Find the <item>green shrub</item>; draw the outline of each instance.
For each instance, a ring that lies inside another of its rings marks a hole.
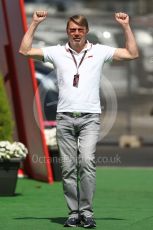
[[[11,111],[8,99],[6,94],[5,87],[4,85],[2,76],[0,74],[0,141],[5,140],[7,140],[12,141],[13,137],[13,123]]]

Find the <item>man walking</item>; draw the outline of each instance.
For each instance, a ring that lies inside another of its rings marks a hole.
[[[56,70],[59,90],[59,96],[57,110],[57,138],[61,160],[64,195],[69,209],[69,215],[67,220],[64,225],[66,227],[74,227],[81,224],[84,228],[92,228],[96,227],[96,223],[94,219],[93,206],[93,200],[95,189],[96,173],[95,152],[100,130],[100,116],[101,110],[99,94],[100,79],[102,68],[104,63],[111,60],[131,60],[138,57],[138,50],[135,39],[129,24],[129,16],[125,13],[120,12],[115,14],[115,20],[122,26],[125,39],[125,48],[115,48],[99,44],[94,45],[87,41],[86,37],[89,30],[87,19],[81,15],[74,15],[68,19],[66,30],[68,37],[68,42],[64,45],[58,45],[42,48],[32,48],[32,44],[35,31],[40,23],[46,19],[47,15],[47,11],[36,11],[33,16],[33,20],[23,38],[19,52],[25,56],[47,62],[52,62]]]

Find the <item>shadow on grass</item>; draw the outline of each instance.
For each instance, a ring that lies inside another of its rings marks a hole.
[[[121,220],[125,220],[127,219],[117,218],[110,217],[107,217],[103,218],[95,218],[95,220],[110,220],[108,221],[112,220],[117,221]]]
[[[62,225],[64,224],[67,218],[68,217],[23,217],[19,218],[13,218],[16,220],[48,220],[53,223],[56,223]],[[106,220],[111,221],[109,220],[116,221],[121,221],[126,220],[121,218],[106,217],[104,218],[95,218],[95,220]]]
[[[24,194],[20,193],[16,193],[13,195],[14,197],[18,196],[22,196]]]
[[[22,196],[22,193],[13,193],[15,194],[11,194],[5,195],[7,194],[2,194],[1,193],[0,198],[2,197],[5,198],[10,198],[8,197],[14,198],[12,197]]]
[[[53,223],[57,223],[63,225],[65,222],[67,218],[65,217],[21,217],[17,218],[13,218],[16,220],[48,220]]]

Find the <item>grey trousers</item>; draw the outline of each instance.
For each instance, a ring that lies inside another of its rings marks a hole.
[[[88,114],[78,118],[74,118],[69,116],[62,113],[57,113],[57,139],[60,155],[62,171],[63,184],[64,194],[69,210],[70,210],[69,215],[71,217],[77,217],[78,215],[93,216],[93,199],[95,190],[96,180],[96,170],[95,157],[96,145],[99,137],[100,127],[100,114]]]

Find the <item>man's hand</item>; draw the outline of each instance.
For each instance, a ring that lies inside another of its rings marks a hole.
[[[116,21],[122,26],[125,37],[125,48],[117,48],[113,56],[113,59],[118,60],[131,60],[139,57],[139,53],[136,41],[133,33],[130,26],[129,21],[129,17],[126,13],[118,12],[120,13],[116,13],[115,16]]]
[[[115,18],[117,22],[123,26],[130,24],[129,23],[129,17],[126,13],[118,12],[120,13],[115,13]]]
[[[43,60],[43,53],[41,48],[33,48],[32,45],[34,34],[39,24],[40,23],[46,19],[47,15],[47,11],[35,11],[33,15],[33,18],[31,23],[23,38],[20,46],[19,53],[25,55],[25,56],[33,58],[39,60]]]
[[[48,12],[46,11],[35,11],[33,15],[33,21],[39,24],[40,23],[46,19]]]

